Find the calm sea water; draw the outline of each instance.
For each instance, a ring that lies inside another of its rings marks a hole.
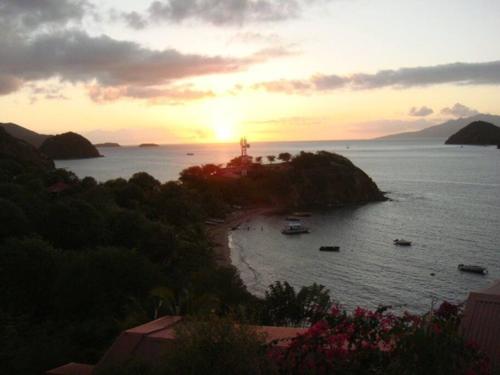
[[[346,208],[316,214],[302,221],[313,230],[309,235],[285,236],[279,233],[285,222],[283,217],[259,217],[245,224],[244,229],[232,232],[230,239],[233,263],[239,268],[242,278],[253,293],[260,294],[275,280],[286,280],[297,287],[315,282],[327,286],[334,298],[349,308],[359,305],[372,308],[382,304],[396,305],[414,311],[423,311],[429,308],[433,300],[464,301],[469,291],[483,288],[500,277],[500,151],[493,147],[445,146],[436,141],[334,141],[326,142],[260,143],[251,146],[251,154],[255,156],[290,152],[323,150],[334,151],[347,157],[371,176],[381,189],[388,192],[391,201]],[[58,162],[56,166],[68,168],[82,177],[89,175],[101,180],[129,176],[138,171],[146,171],[162,181],[176,179],[181,170],[191,165],[207,163],[223,163],[238,154],[238,145],[176,145],[153,148],[124,147],[100,149],[105,158]],[[456,269],[459,263],[484,265],[490,270],[487,276],[462,273]],[[413,247],[405,248],[393,246],[392,239],[401,237],[413,241]],[[322,253],[317,250],[321,245],[337,245],[341,247],[340,253]]]

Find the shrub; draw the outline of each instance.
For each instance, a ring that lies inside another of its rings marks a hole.
[[[271,356],[276,362],[282,374],[406,374],[410,375],[439,374],[448,375],[469,374],[489,374],[486,360],[477,350],[463,339],[457,331],[462,311],[456,306],[444,302],[439,309],[421,317],[406,313],[401,316],[396,316],[382,308],[376,311],[369,311],[358,308],[350,315],[337,306],[333,307],[329,316],[315,324],[303,335],[293,340],[285,351],[272,351]]]

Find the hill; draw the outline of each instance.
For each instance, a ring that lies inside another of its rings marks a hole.
[[[480,121],[476,121],[471,123],[454,134],[446,140],[445,144],[476,145],[500,145],[500,128],[488,122]]]
[[[18,139],[12,136],[0,125],[0,159],[5,160],[11,160],[17,163],[20,163],[25,166],[34,167],[45,169],[49,169],[54,167],[54,163],[32,145],[24,140]]]
[[[38,148],[46,139],[50,137],[49,135],[40,134],[28,129],[16,124],[12,123],[0,123],[0,126],[4,128],[5,131],[15,138],[20,139],[29,143]]]
[[[395,140],[414,139],[433,138],[446,139],[470,123],[476,121],[483,121],[495,124],[500,124],[500,116],[487,114],[480,114],[469,117],[450,120],[438,125],[432,126],[419,131],[400,133],[390,135],[377,138],[375,140]]]
[[[54,160],[75,159],[80,159],[100,157],[99,151],[97,149],[88,139],[78,134],[72,132],[68,132],[59,135],[53,136],[45,140],[39,149],[45,154]]]

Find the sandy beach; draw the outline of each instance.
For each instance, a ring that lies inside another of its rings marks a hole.
[[[223,223],[211,226],[208,226],[208,235],[214,246],[216,261],[219,265],[224,266],[231,265],[231,250],[229,246],[229,234],[233,227],[238,226],[255,217],[262,215],[268,215],[276,212],[278,210],[273,207],[261,207],[259,208],[255,208],[244,210],[235,211],[228,216]]]

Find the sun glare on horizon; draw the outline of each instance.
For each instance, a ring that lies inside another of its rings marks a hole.
[[[228,122],[220,122],[213,124],[214,133],[216,140],[225,142],[229,141],[233,139],[235,135],[234,129],[234,125],[232,123]]]

